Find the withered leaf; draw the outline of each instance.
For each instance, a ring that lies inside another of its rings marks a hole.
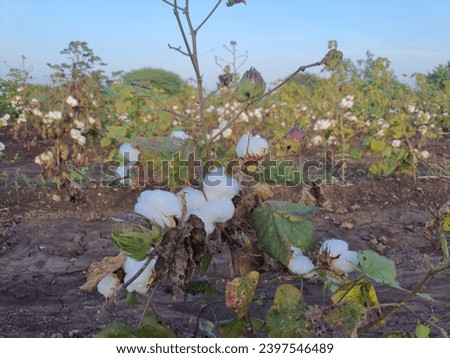
[[[102,278],[111,273],[121,268],[124,262],[126,257],[120,253],[119,255],[114,257],[110,256],[105,257],[101,262],[94,262],[90,264],[86,276],[87,280],[81,287],[80,285],[80,290],[86,292],[91,292],[95,288]]]
[[[157,278],[171,284],[175,298],[180,298],[184,296],[184,290],[186,286],[190,281],[195,271],[195,267],[200,263],[206,251],[207,243],[207,236],[204,227],[204,222],[195,215],[191,215],[185,225],[169,229],[164,235],[162,241],[155,249],[158,259],[155,267]]]

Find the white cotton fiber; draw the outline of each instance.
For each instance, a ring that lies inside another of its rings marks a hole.
[[[203,181],[203,190],[208,200],[219,199],[231,199],[239,193],[240,189],[238,182],[231,176],[226,174],[225,169],[226,168],[220,167],[216,168],[206,175]]]
[[[134,209],[135,212],[146,217],[154,224],[162,228],[163,229],[176,226],[175,218],[180,219],[182,214],[182,205],[179,199],[175,194],[161,190],[148,190],[142,192],[139,197]]]
[[[140,275],[127,287],[128,292],[132,292],[135,291],[140,294],[144,294],[148,292],[147,284],[150,279],[154,273],[154,269],[157,259],[158,258],[154,258]],[[142,267],[147,260],[137,261],[131,257],[127,257],[123,266],[123,268],[126,274],[124,279],[124,283],[131,279]]]
[[[129,143],[125,143],[120,146],[119,151],[120,155],[124,158],[129,161],[130,164],[133,164],[138,161],[138,157],[140,153],[141,152],[137,149],[133,148],[131,144]]]
[[[265,155],[268,151],[269,146],[267,140],[259,136],[254,136],[250,134],[245,134],[241,136],[241,137],[236,147],[236,153],[239,158],[256,157],[261,157]]]

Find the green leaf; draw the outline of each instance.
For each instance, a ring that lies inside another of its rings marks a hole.
[[[292,255],[291,248],[292,245],[300,248],[305,251],[310,251],[316,249],[316,243],[315,228],[313,223],[307,219],[308,215],[318,210],[317,208],[298,204],[270,200],[265,202],[262,206],[255,208],[251,216],[252,224],[255,229],[258,241],[258,247],[270,256],[285,265],[287,265]]]
[[[369,250],[363,250],[358,253],[358,257],[362,270],[363,274],[372,279],[378,283],[383,283],[395,288],[402,289],[396,279],[396,270],[395,263],[391,260],[373,251]]]
[[[352,159],[361,159],[364,153],[364,152],[361,148],[357,147],[359,148],[354,148],[353,150],[349,152],[349,158]]]
[[[449,216],[445,218],[442,223],[442,229],[447,232],[449,232],[450,230],[450,216]]]
[[[206,253],[203,257],[200,263],[200,266],[201,272],[206,273],[210,264],[212,260],[212,256],[210,253]]]
[[[208,298],[212,298],[215,294],[216,292],[216,288],[215,284],[210,282],[207,278],[199,278],[188,283],[185,290],[188,293],[195,295],[202,293],[203,294]]]
[[[370,149],[376,153],[382,153],[386,145],[385,141],[379,139],[373,138],[370,141]]]
[[[176,336],[171,329],[167,326],[159,321],[157,317],[153,314],[147,314],[144,318],[141,326],[136,329],[135,333],[138,338],[173,338]]]
[[[244,319],[240,318],[236,318],[229,321],[219,326],[219,332],[222,338],[234,338],[246,336],[246,328],[245,324]],[[262,331],[264,327],[264,322],[261,320],[252,318],[251,322],[254,330],[258,332]]]
[[[266,316],[266,324],[268,333],[268,337],[284,338],[305,337],[310,335],[306,329],[309,323],[304,318],[306,307],[303,301],[303,293],[297,288],[290,284],[283,284],[278,287],[276,291],[273,304]]]
[[[107,126],[106,128],[108,132],[108,136],[113,139],[120,140],[122,140],[126,138],[127,134],[127,128],[123,126],[118,126],[110,125],[112,126]]]
[[[122,250],[123,253],[138,261],[144,260],[147,256],[152,246],[162,240],[162,234],[159,228],[152,226],[149,220],[137,214],[131,213],[122,213],[117,216],[112,218],[112,239],[115,245]]]
[[[430,327],[426,325],[420,324],[419,323],[416,327],[415,332],[415,336],[418,338],[429,338],[430,331]]]
[[[132,327],[122,322],[116,322],[107,326],[100,332],[95,336],[98,338],[131,338],[136,337],[134,333],[134,331]]]
[[[128,292],[126,299],[127,304],[131,306],[131,307],[135,307],[141,304],[141,303],[137,294],[136,291],[134,291],[129,293]]]

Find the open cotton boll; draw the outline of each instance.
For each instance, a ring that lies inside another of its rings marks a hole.
[[[111,273],[101,279],[97,285],[97,289],[99,293],[103,295],[107,299],[113,296],[114,293],[116,288],[120,286],[120,280],[115,274]]]
[[[186,209],[187,213],[190,213],[197,210],[201,209],[206,203],[207,202],[204,194],[202,191],[195,189],[191,187],[186,187],[176,194],[180,198],[183,194],[184,196],[186,205]]]
[[[354,251],[349,250],[347,251],[342,252],[338,258],[332,262],[331,266],[336,269],[343,272],[344,273],[350,273],[354,271],[356,267],[359,263],[358,257],[358,253]]]
[[[328,239],[323,242],[319,251],[319,254],[327,253],[331,258],[337,257],[345,251],[348,251],[348,243],[342,240],[338,239]]]
[[[245,134],[241,136],[241,137],[236,147],[236,153],[239,158],[256,157],[261,157],[265,155],[268,151],[269,146],[267,141],[263,138],[259,136],[254,136],[250,134]]]
[[[208,235],[214,231],[214,223],[224,223],[229,220],[234,216],[235,208],[232,201],[229,199],[214,199],[209,201],[200,209],[191,213],[201,218],[205,225],[205,230]]]
[[[185,140],[189,137],[185,132],[181,130],[176,130],[178,131],[174,131],[171,133],[171,137],[176,138],[183,140]]]
[[[225,169],[226,168],[220,167],[214,169],[206,175],[203,181],[203,190],[208,200],[219,199],[231,199],[239,193],[240,189],[238,182],[231,176],[226,174]]]
[[[148,282],[154,273],[154,269],[157,259],[158,258],[153,258],[143,272],[127,287],[128,292],[132,292],[135,291],[140,294],[144,294],[148,292],[148,287],[146,287]],[[147,260],[137,261],[129,257],[127,257],[123,266],[124,270],[126,273],[124,280],[125,283],[133,277],[142,267]]]
[[[177,226],[174,217],[181,218],[182,212],[182,205],[179,199],[175,194],[161,190],[148,190],[142,192],[139,197],[134,209],[135,212],[146,217],[154,224],[162,228],[163,229]]]
[[[120,155],[124,158],[129,161],[130,165],[138,161],[138,157],[140,153],[141,152],[137,149],[133,148],[130,143],[125,143],[120,146],[119,151]]]
[[[294,253],[288,264],[288,268],[293,274],[305,276],[303,277],[307,278],[311,278],[315,276],[315,272],[313,271],[315,267],[312,261],[307,257],[301,254],[299,254],[294,251]]]

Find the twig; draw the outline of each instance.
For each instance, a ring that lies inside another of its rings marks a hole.
[[[130,284],[136,280],[142,273],[147,268],[151,261],[155,256],[156,255],[154,250],[152,250],[151,254],[150,252],[145,262],[141,268],[126,282],[124,283],[120,289],[121,292],[124,292]]]
[[[448,335],[446,331],[441,327],[430,320],[423,317],[412,310],[405,306],[401,307],[415,316],[429,325],[433,327],[439,331],[442,337],[447,338],[448,338]]]
[[[147,312],[149,306],[150,306],[152,310],[156,317],[158,317],[157,316],[156,312],[151,304],[151,301],[153,297],[160,285],[160,282],[157,282],[153,289],[151,293],[148,297],[142,314],[139,322],[138,327],[141,327],[143,323],[145,315]]]
[[[181,46],[176,47],[169,44],[168,45],[169,49],[174,50],[182,54],[182,55],[189,56],[189,54],[181,49]]]
[[[199,29],[206,23],[216,10],[222,1],[223,0],[218,0],[214,7],[213,8],[203,21],[194,29],[194,32],[198,32]]]
[[[193,336],[193,338],[196,338],[198,333],[200,318],[202,314],[203,314],[206,309],[215,304],[220,303],[224,303],[224,300],[217,300],[215,301],[209,302],[209,303],[203,306],[197,317],[196,325],[195,328]]]
[[[429,271],[425,275],[422,279],[417,285],[400,303],[384,314],[379,316],[378,318],[364,326],[358,329],[358,335],[365,332],[376,325],[381,323],[386,320],[397,312],[400,308],[404,308],[424,287],[436,274],[440,272],[445,270],[450,269],[450,259],[445,260],[436,268],[431,267]]]
[[[304,71],[309,68],[323,65],[323,60],[307,65],[301,66],[294,72],[276,86],[268,91],[262,95],[251,99],[247,101],[244,105],[225,126],[214,135],[209,141],[213,141],[218,137],[236,121],[240,116],[243,113],[254,103],[261,100],[274,92],[280,88],[284,85],[299,73]]]

